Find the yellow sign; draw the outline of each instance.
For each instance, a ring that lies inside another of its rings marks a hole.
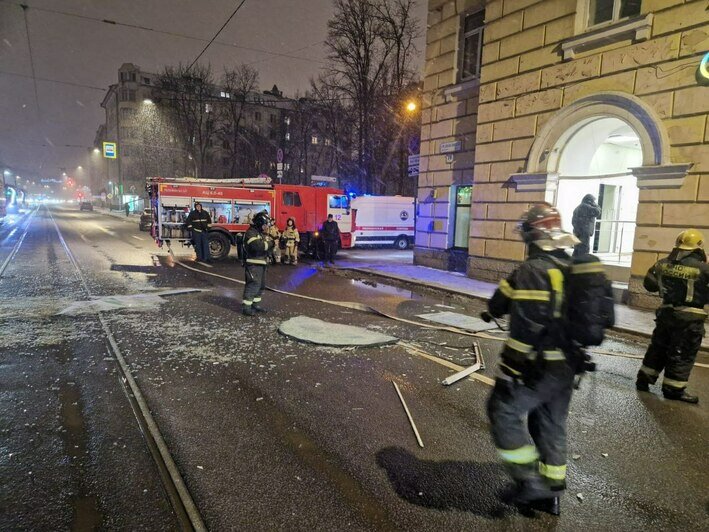
[[[103,142],[103,158],[115,159],[117,156],[117,147],[116,143],[110,142]]]

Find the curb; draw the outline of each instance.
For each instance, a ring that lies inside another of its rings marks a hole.
[[[458,290],[436,283],[424,282],[404,276],[382,272],[365,268],[344,266],[337,269],[353,271],[386,279],[390,279],[417,285],[423,286],[427,288],[443,291],[454,295],[470,297],[481,300],[488,300],[487,296],[470,292],[465,292]],[[611,330],[620,333],[649,339],[653,336],[651,332],[646,332],[615,325]],[[709,352],[709,347],[701,346],[700,352]]]

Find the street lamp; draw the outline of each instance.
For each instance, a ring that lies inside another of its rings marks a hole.
[[[97,147],[93,149],[93,153],[96,154],[100,154],[100,152],[99,147],[98,149]]]
[[[416,111],[417,107],[417,105],[415,101],[411,100],[412,101],[407,102],[406,106],[406,110],[410,113],[412,113]]]
[[[77,165],[77,170],[83,170],[83,168],[80,164],[78,167]]]
[[[151,105],[154,103],[152,99],[148,98],[145,98],[143,101],[144,104]]]

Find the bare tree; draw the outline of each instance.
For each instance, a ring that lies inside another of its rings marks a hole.
[[[258,91],[259,75],[255,68],[242,64],[234,68],[224,70],[222,81],[222,91],[226,97],[219,110],[220,122],[218,134],[225,152],[229,154],[231,171],[231,176],[245,175],[248,167],[246,154],[251,152],[250,143],[254,140],[245,125],[249,104],[249,99],[254,91]]]
[[[402,139],[396,136],[399,113],[391,107],[399,102],[400,94],[413,78],[412,60],[417,52],[414,43],[419,33],[419,26],[413,16],[414,0],[335,0],[335,14],[328,24],[329,31],[326,41],[330,61],[329,72],[330,82],[342,92],[345,98],[350,99],[354,115],[354,131],[356,138],[353,149],[356,155],[360,189],[365,192],[382,191],[387,189],[385,174],[393,171],[400,175],[402,166],[402,156],[399,149],[397,164],[392,166],[391,144],[395,142],[401,149]]]
[[[159,80],[161,93],[160,104],[166,111],[187,159],[193,161],[193,165],[195,177],[202,177],[208,174],[213,162],[213,145],[216,132],[216,122],[214,108],[216,91],[210,66],[197,65],[191,69],[181,64],[176,67],[166,67]],[[185,168],[192,166],[185,161]]]

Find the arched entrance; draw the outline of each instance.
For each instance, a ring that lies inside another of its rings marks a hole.
[[[566,230],[572,231],[571,223],[573,212],[587,194],[593,195],[601,208],[602,213],[596,224],[596,230],[591,242],[591,250],[606,263],[629,268],[632,258],[639,194],[636,178],[631,170],[643,164],[643,155],[639,135],[627,122],[614,116],[600,115],[581,120],[567,130],[558,140],[548,157],[547,171],[559,177],[554,202],[561,213]]]

